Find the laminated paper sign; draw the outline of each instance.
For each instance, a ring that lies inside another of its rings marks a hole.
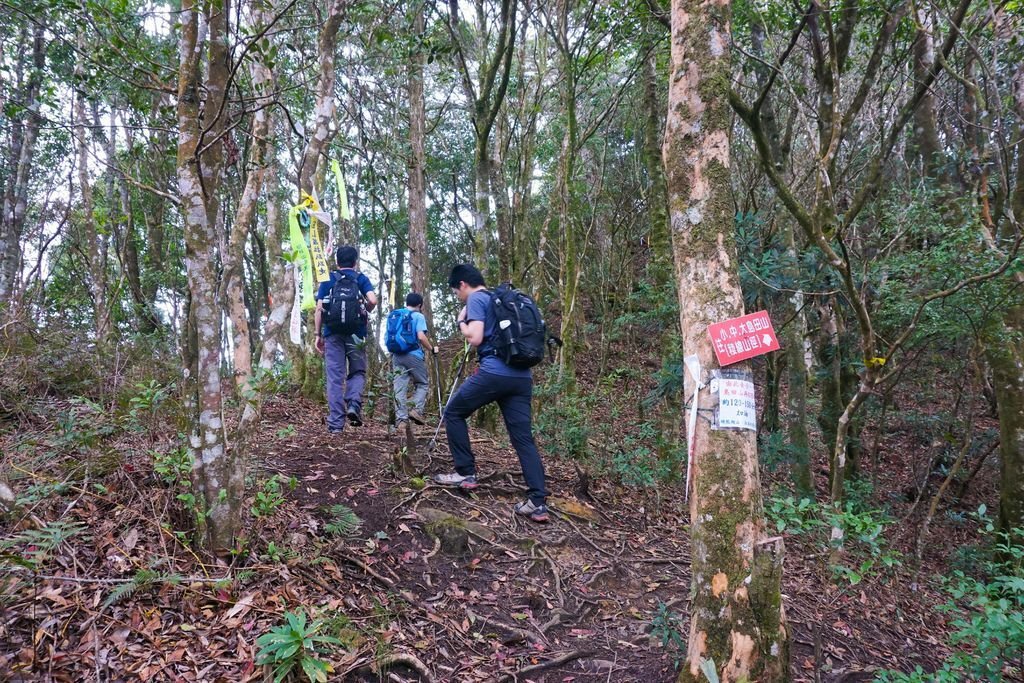
[[[738,370],[712,370],[711,391],[718,394],[718,406],[715,427],[719,429],[739,429],[756,430],[756,413],[755,390],[751,373]]]

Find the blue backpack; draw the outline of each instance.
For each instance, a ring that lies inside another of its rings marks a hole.
[[[387,350],[394,354],[406,354],[416,349],[419,345],[416,332],[413,325],[412,311],[407,308],[395,309],[388,315],[385,342]]]

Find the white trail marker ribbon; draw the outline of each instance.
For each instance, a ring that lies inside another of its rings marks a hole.
[[[688,496],[690,491],[692,470],[693,470],[695,434],[698,409],[698,392],[706,386],[701,380],[701,367],[698,355],[689,355],[684,358],[684,364],[694,380],[695,385],[691,400],[691,404],[687,427],[687,435],[688,455],[685,485],[684,502],[688,502]]]

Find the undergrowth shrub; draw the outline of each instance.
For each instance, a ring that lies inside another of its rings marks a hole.
[[[1017,681],[1024,670],[1024,546],[1020,543],[1024,536],[1024,529],[1016,528],[1007,533],[998,531],[986,516],[986,508],[983,504],[976,514],[984,540],[982,546],[968,553],[972,556],[969,570],[957,569],[948,577],[939,577],[949,598],[935,609],[952,616],[950,623],[956,630],[949,636],[949,645],[954,651],[937,671],[927,673],[919,666],[913,672],[885,671],[879,673],[876,680],[888,683],[955,683],[966,680],[986,681],[996,683],[1009,679]]]
[[[900,552],[888,548],[884,534],[885,528],[895,522],[884,510],[864,508],[862,503],[847,500],[841,508],[821,504],[809,498],[776,495],[766,499],[765,512],[769,523],[780,533],[807,537],[824,549],[831,548],[830,529],[835,527],[843,530],[845,552],[840,563],[829,565],[834,577],[854,586],[869,577],[882,576],[902,563]]]
[[[568,391],[567,383],[554,376],[535,387],[534,396],[538,408],[534,426],[543,446],[547,452],[565,458],[582,462],[590,460],[592,455],[589,451],[588,444],[592,434],[590,414],[596,405],[597,396],[591,395],[582,395]]]
[[[311,683],[325,683],[334,669],[329,663],[320,659],[319,655],[329,654],[331,650],[326,646],[342,644],[338,638],[323,633],[325,625],[322,620],[314,620],[308,623],[306,614],[301,610],[297,612],[286,612],[284,624],[275,627],[269,632],[260,636],[255,643],[260,647],[255,664],[271,667],[274,683],[279,683],[295,670],[299,668]]]

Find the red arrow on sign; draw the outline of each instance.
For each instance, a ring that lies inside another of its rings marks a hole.
[[[725,366],[780,349],[779,343],[766,310],[754,313],[710,325],[708,329],[719,366]]]

